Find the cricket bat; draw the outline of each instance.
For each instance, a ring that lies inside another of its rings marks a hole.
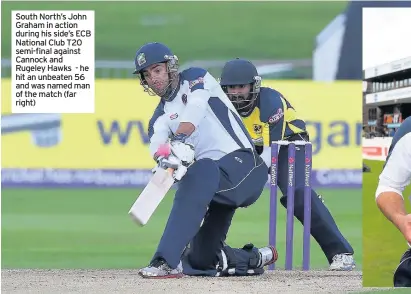
[[[174,183],[174,179],[172,176],[174,170],[170,168],[166,170],[162,169],[158,169],[142,192],[134,203],[129,211],[129,214],[135,222],[142,226],[146,225],[148,221]]]

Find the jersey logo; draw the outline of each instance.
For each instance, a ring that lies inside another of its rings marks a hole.
[[[263,133],[262,132],[262,126],[257,124],[254,124],[253,127],[254,133],[259,134]]]
[[[170,114],[170,119],[173,120],[177,118],[178,118],[178,114],[176,113],[171,115]]]
[[[187,104],[187,96],[188,95],[184,94],[182,96],[182,101],[184,105]]]
[[[274,124],[278,122],[284,115],[283,111],[280,107],[275,114],[270,117],[269,116],[268,123],[270,124]]]
[[[194,87],[195,85],[204,83],[204,78],[202,77],[200,77],[197,79],[189,82],[189,87],[190,89]]]

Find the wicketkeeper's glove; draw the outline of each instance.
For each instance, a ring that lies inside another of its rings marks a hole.
[[[253,142],[256,150],[259,156],[260,155],[263,153],[264,147],[264,142],[262,137],[255,139],[253,139]]]

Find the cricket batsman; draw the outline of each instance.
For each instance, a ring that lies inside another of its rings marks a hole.
[[[411,243],[411,214],[406,213],[403,195],[404,188],[409,185],[411,180],[411,117],[407,117],[403,122],[393,138],[383,170],[379,178],[379,183],[376,192],[376,201],[377,205],[386,218],[394,224],[403,235],[409,247]],[[411,287],[411,249],[408,249],[400,259],[400,263],[394,274],[394,287]]]
[[[256,68],[250,61],[237,58],[226,63],[221,74],[220,84],[242,118],[252,138],[258,152],[270,167],[270,148],[271,142],[280,140],[293,141],[300,140],[309,141],[309,137],[304,120],[300,118],[290,102],[279,92],[271,88],[261,86],[261,78],[258,74]],[[346,239],[342,235],[329,211],[323,203],[321,197],[312,189],[311,194],[312,211],[311,220],[311,234],[319,244],[328,260],[330,270],[342,270],[347,271],[355,268],[354,253],[353,249]],[[304,211],[304,172],[305,152],[303,146],[296,146],[295,179],[295,204],[294,215],[302,224]],[[278,185],[283,195],[280,199],[282,206],[287,207],[288,146],[280,146],[278,160]],[[266,173],[263,178],[268,178]]]
[[[173,176],[178,185],[170,215],[158,246],[148,266],[139,270],[139,275],[145,278],[177,278],[183,275],[220,276],[236,276],[258,275],[264,272],[263,267],[276,261],[278,256],[274,247],[255,248],[253,244],[247,244],[242,248],[232,248],[224,243],[233,217],[237,208],[250,206],[259,198],[267,179],[267,165],[257,153],[253,143],[239,115],[215,79],[203,68],[190,68],[178,73],[178,59],[167,46],[160,43],[147,43],[136,52],[134,73],[140,76],[140,82],[146,92],[153,96],[159,96],[161,100],[152,117],[149,128],[150,152],[157,164],[157,168],[174,168]]]

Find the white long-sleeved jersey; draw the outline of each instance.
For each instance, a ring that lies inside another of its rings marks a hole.
[[[382,192],[394,192],[402,196],[402,191],[411,183],[411,116],[405,120],[403,122],[393,138],[383,170],[379,178],[379,184],[376,193],[376,199]]]
[[[150,149],[152,157],[158,149],[159,145],[165,143],[177,130],[181,122],[190,122],[195,126],[195,130],[188,138],[186,142],[194,145],[195,155],[195,159],[209,158],[215,160],[219,159],[225,155],[241,148],[248,148],[253,149],[254,145],[242,122],[241,118],[215,78],[210,75],[206,70],[199,68],[190,68],[180,73],[180,82],[178,87],[173,95],[173,99],[167,102],[161,101],[155,111],[149,123]]]

